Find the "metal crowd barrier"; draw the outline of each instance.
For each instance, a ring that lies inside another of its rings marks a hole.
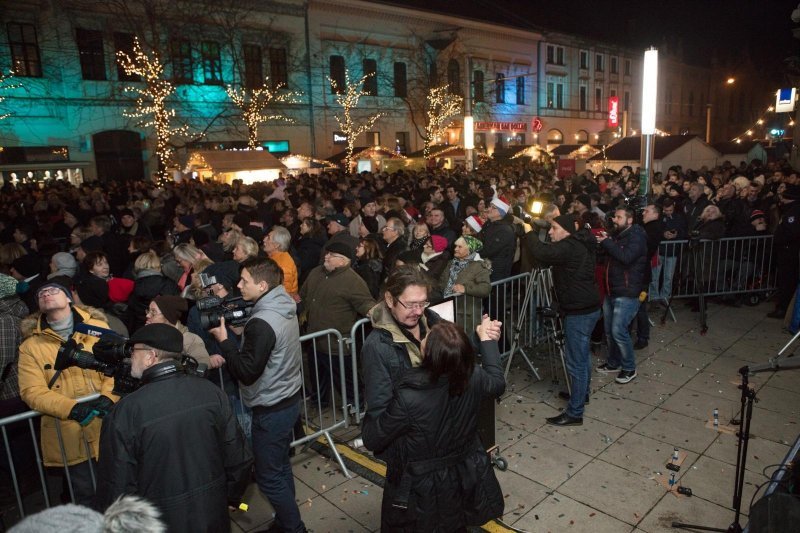
[[[651,284],[650,300],[664,300],[704,296],[717,296],[743,294],[757,294],[776,290],[776,265],[772,261],[773,236],[761,236],[726,238],[711,240],[662,241],[659,250],[659,263],[653,270],[654,280]]]
[[[38,419],[43,416],[48,416],[36,411],[32,410],[0,419],[0,430],[2,434],[5,451],[20,518],[24,518],[26,514],[20,482],[19,472],[17,471],[9,437],[9,426],[27,421],[28,431],[32,442],[36,465],[38,471],[39,487],[42,491],[45,507],[50,508],[50,497],[37,433],[34,423],[34,419]],[[74,491],[71,477],[67,463],[61,428],[61,419],[55,418],[56,433],[61,454],[65,476],[71,500],[75,501]],[[81,433],[88,457],[92,457],[91,448],[83,431]],[[93,485],[96,489],[96,478],[92,461],[88,462]],[[93,400],[99,397],[99,394],[93,394],[76,400],[81,403]]]

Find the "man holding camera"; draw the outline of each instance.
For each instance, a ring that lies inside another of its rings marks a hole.
[[[590,395],[591,366],[590,343],[591,334],[600,316],[600,299],[595,281],[596,239],[588,230],[579,227],[578,220],[569,213],[553,218],[548,233],[552,243],[543,243],[536,232],[529,232],[526,237],[527,246],[534,260],[553,267],[553,281],[563,322],[565,343],[565,361],[571,385],[568,407],[558,416],[545,419],[548,424],[560,426],[582,425],[584,406]]]
[[[81,344],[83,350],[90,350],[98,339],[90,334],[78,332],[86,326],[109,328],[101,312],[73,305],[70,290],[57,277],[36,290],[39,311],[22,320],[20,327],[24,340],[19,348],[18,375],[21,398],[29,407],[42,413],[41,428],[42,461],[46,467],[63,467],[62,450],[59,444],[58,432],[60,427],[73,500],[76,504],[89,505],[94,495],[91,470],[98,455],[101,422],[95,417],[102,416],[113,406],[112,395],[114,380],[94,370],[81,369],[76,366],[55,370],[59,348],[70,338]],[[96,393],[102,394],[98,399],[81,403],[75,400]],[[91,455],[87,454],[84,438],[88,444]]]
[[[123,398],[105,418],[100,441],[101,450],[99,467],[97,508],[104,510],[124,493],[138,495],[157,505],[170,532],[230,531],[229,506],[238,507],[250,478],[252,456],[225,394],[208,380],[188,375],[182,368],[183,335],[170,324],[157,323],[144,326],[125,343],[131,351],[131,376],[141,380],[141,387]]]
[[[242,263],[241,278],[238,285],[244,300],[254,302],[251,316],[245,325],[240,346],[228,337],[224,318],[220,318],[220,325],[208,331],[219,341],[228,371],[239,381],[242,400],[252,411],[252,436],[256,470],[256,481],[261,491],[269,500],[275,510],[275,526],[285,532],[305,532],[295,497],[295,487],[289,456],[293,427],[300,413],[302,375],[301,370],[302,355],[295,302],[282,285],[282,272],[277,263],[267,258],[251,258]]]

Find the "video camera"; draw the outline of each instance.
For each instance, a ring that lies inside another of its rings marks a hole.
[[[221,317],[225,319],[227,325],[234,326],[239,326],[245,324],[251,315],[253,303],[246,301],[241,297],[230,297],[222,298],[215,296],[208,296],[197,301],[196,305],[200,313],[200,317],[201,327],[206,330],[219,326]],[[201,285],[205,289],[217,283],[216,278],[201,272],[200,277]]]
[[[57,372],[56,377],[61,371],[73,366],[84,369],[98,371],[106,376],[114,378],[114,388],[112,392],[120,397],[137,390],[141,384],[140,380],[131,376],[131,365],[130,358],[133,351],[133,345],[126,338],[113,334],[107,334],[102,335],[94,345],[91,352],[83,350],[83,345],[72,338],[68,340],[59,347],[54,367]],[[207,367],[199,364],[193,357],[184,354],[179,363],[185,373],[199,377],[206,377]]]

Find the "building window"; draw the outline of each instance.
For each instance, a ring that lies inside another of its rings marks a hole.
[[[76,28],[76,38],[82,75],[83,80],[106,80],[106,75],[104,57],[103,36],[101,31]]]
[[[125,54],[130,58],[134,58],[134,35],[129,33],[115,32],[114,35],[114,45],[116,54],[115,57],[121,52]],[[135,74],[127,74],[119,61],[114,61],[117,65],[117,78],[121,81],[140,81],[141,79],[139,75]]]
[[[364,59],[362,63],[363,70],[363,74],[368,77],[364,80],[363,87],[364,93],[369,96],[378,96],[378,91],[377,68],[376,60],[372,59]]]
[[[193,83],[193,71],[192,48],[189,40],[182,39],[178,39],[173,41],[171,46],[172,50],[172,61],[173,79],[175,83],[182,84],[189,84]]]
[[[407,70],[406,63],[402,62],[394,62],[394,96],[403,98],[407,97]]]
[[[525,79],[522,75],[516,78],[516,101],[517,105],[525,105]]]
[[[547,144],[563,144],[563,136],[560,130],[556,129],[550,129],[547,134]]]
[[[345,91],[345,62],[343,56],[335,55],[329,57],[329,75],[331,83],[331,94],[343,94]]]
[[[376,131],[369,131],[365,133],[367,144],[369,146],[380,146],[380,132]]]
[[[556,109],[564,109],[564,93],[563,88],[564,88],[563,84],[559,83],[556,86]]]
[[[624,64],[624,75],[627,76],[631,76],[631,60],[629,59],[625,59]]]
[[[693,91],[690,91],[688,99],[688,115],[691,117],[695,116],[694,115],[694,95]]]
[[[244,84],[246,88],[255,89],[262,86],[264,82],[263,65],[263,58],[262,49],[259,45],[245,44],[243,47],[244,71]]]
[[[609,92],[609,96],[612,97],[617,96],[617,93],[615,88],[611,88]]]
[[[16,76],[33,77],[42,77],[42,68],[37,36],[36,30],[33,24],[13,23],[7,23],[8,38],[11,54],[12,70]]]
[[[481,132],[476,132],[475,135],[474,145],[476,149],[481,150],[486,150],[486,134]]]
[[[396,138],[395,145],[395,149],[396,153],[405,155],[408,150],[408,140],[409,136],[408,132],[396,132],[395,137]],[[406,64],[400,63],[404,65]]]
[[[564,47],[552,45],[547,45],[546,50],[546,62],[549,64],[564,65]]]
[[[454,95],[461,95],[460,67],[458,62],[454,59],[450,59],[448,63],[448,78],[449,92]]]
[[[589,136],[588,131],[584,130],[578,130],[578,131],[575,136],[576,142],[578,144],[588,144],[589,140]]]
[[[495,139],[494,140],[494,148],[495,150],[502,149],[505,147],[505,142],[504,133],[498,132],[494,134]]]
[[[630,92],[625,90],[624,94],[623,109],[625,111],[629,111],[630,105]]]
[[[556,64],[561,65],[565,65],[564,54],[564,48],[562,47],[557,47],[556,50]]]
[[[554,90],[554,83],[548,81],[546,89],[546,107],[552,109],[555,105],[554,99],[555,101]]]
[[[598,72],[603,72],[604,70],[604,56],[601,54],[596,54],[595,69]]]
[[[547,45],[546,48],[546,62],[549,64],[554,64],[555,62],[555,46],[551,45]]]
[[[603,110],[602,106],[603,92],[602,87],[596,87],[595,92],[595,111],[601,111]]]
[[[500,104],[505,103],[505,77],[503,73],[497,73],[496,76],[495,88],[496,92],[496,103]]]
[[[579,107],[580,111],[587,111],[588,101],[587,86],[580,86],[579,91]]]
[[[610,70],[611,74],[618,74],[618,58],[616,57],[611,57],[610,62]]]
[[[473,78],[473,90],[474,88],[473,101],[476,102],[484,102],[484,75],[483,71],[478,70],[474,71]]]
[[[285,48],[270,48],[269,52],[270,66],[270,77],[272,90],[276,90],[281,87],[286,87],[288,83],[287,52]]]
[[[204,78],[204,84],[222,85],[222,73],[220,47],[219,43],[214,41],[203,41],[201,44],[201,53]]]
[[[580,50],[580,69],[588,70],[589,68],[589,55],[588,51],[584,50]]]

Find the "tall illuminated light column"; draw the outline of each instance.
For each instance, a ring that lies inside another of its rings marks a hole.
[[[472,115],[472,94],[473,88],[472,59],[470,55],[467,58],[467,89],[465,95],[464,117],[463,124],[463,136],[465,156],[465,167],[468,172],[473,171],[474,129],[474,119]]]
[[[650,183],[653,167],[654,146],[656,129],[657,86],[658,76],[658,51],[654,47],[644,52],[643,75],[642,111],[641,136],[641,168],[639,192],[640,199],[643,203],[650,191]]]

